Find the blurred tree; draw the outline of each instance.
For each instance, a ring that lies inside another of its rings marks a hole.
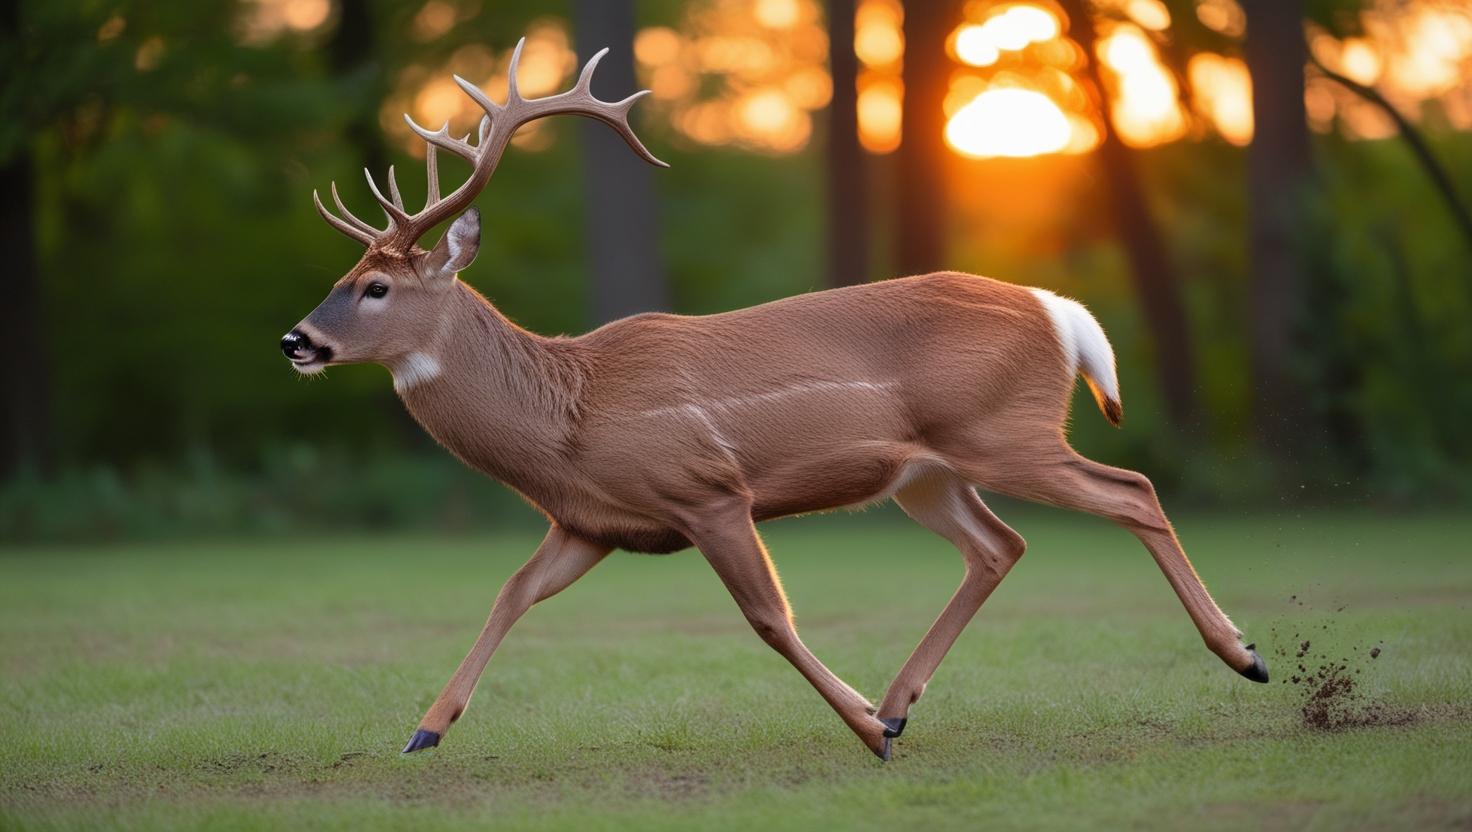
[[[1383,95],[1373,87],[1362,84],[1326,66],[1308,50],[1307,57],[1317,71],[1373,105],[1389,118],[1442,200],[1450,217],[1469,246],[1472,246],[1472,213],[1462,199],[1445,167],[1439,162],[1420,130]]]
[[[51,357],[45,348],[40,324],[44,318],[35,248],[33,155],[27,142],[9,142],[0,153],[0,246],[7,259],[0,285],[0,364],[0,481],[24,467],[42,467],[50,458],[47,367]],[[0,42],[6,55],[4,76],[16,80],[20,67],[7,64],[24,53],[18,1],[7,0],[0,9]],[[7,118],[12,103],[7,95]]]
[[[618,135],[597,121],[584,119],[579,127],[585,187],[584,221],[592,314],[599,325],[634,313],[669,309],[669,293],[659,246],[658,211],[651,167],[632,153]],[[574,23],[579,60],[585,63],[601,48],[610,47],[593,81],[595,95],[605,100],[619,100],[638,88],[633,64],[634,0],[577,0],[574,7]]]
[[[920,274],[945,268],[945,237],[947,192],[944,170],[950,152],[944,141],[944,102],[949,82],[950,62],[946,48],[947,37],[960,21],[960,4],[954,0],[912,0],[904,5],[903,33],[905,42],[901,142],[897,155],[897,198],[894,206],[897,241],[898,272],[903,275]]]
[[[378,108],[386,89],[383,57],[380,53],[380,38],[372,4],[367,0],[340,0],[338,18],[333,32],[326,45],[331,70],[337,77],[357,77],[362,83],[356,95],[346,102],[349,108],[343,130],[349,144],[360,154],[363,165],[381,178],[388,167],[387,152],[378,118]]]
[[[6,82],[0,94],[7,128],[0,143],[0,247],[7,259],[0,286],[0,377],[0,481],[23,468],[42,468],[49,462],[51,449],[48,368],[52,358],[45,346],[40,278],[36,253],[34,157],[29,134],[33,119],[42,118],[38,100],[49,91],[34,74],[41,57],[41,44],[23,22],[19,0],[5,0],[0,5],[0,62]]]
[[[1310,146],[1305,106],[1304,6],[1302,0],[1243,0],[1247,21],[1245,57],[1252,79],[1254,132],[1248,153],[1251,279],[1250,306],[1251,347],[1256,430],[1265,450],[1279,458],[1296,453],[1297,443],[1312,431],[1303,380],[1295,372],[1295,334],[1303,296],[1303,267],[1298,246],[1303,236],[1302,221],[1308,215],[1304,201],[1312,176]]]
[[[857,84],[858,62],[854,47],[856,5],[854,0],[828,0],[829,49],[832,90],[827,129],[827,155],[828,285],[836,286],[864,283],[868,278],[868,216],[866,158],[859,141],[857,114]]]
[[[1197,408],[1194,352],[1181,293],[1180,278],[1170,258],[1159,227],[1150,210],[1137,168],[1136,154],[1119,137],[1096,55],[1095,16],[1084,0],[1061,0],[1060,4],[1070,22],[1070,35],[1080,48],[1083,73],[1091,90],[1103,134],[1095,155],[1106,178],[1114,211],[1112,221],[1128,258],[1137,298],[1153,342],[1156,376],[1171,424],[1182,431],[1192,429]]]

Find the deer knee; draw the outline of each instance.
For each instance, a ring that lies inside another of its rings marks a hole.
[[[1145,475],[1132,471],[1120,471],[1115,480],[1119,485],[1121,497],[1119,509],[1115,520],[1126,526],[1156,530],[1168,529],[1169,525],[1161,508],[1153,484]]]
[[[1023,555],[1026,548],[1026,541],[1010,528],[999,524],[989,525],[985,534],[972,538],[967,544],[960,547],[967,558],[968,575],[976,577],[988,577],[993,580],[1000,580]]]
[[[746,617],[750,625],[759,637],[770,646],[777,647],[787,641],[792,636],[792,628],[790,620],[786,615],[778,611],[760,611],[746,614]]]
[[[1003,526],[999,531],[999,554],[1004,559],[1008,566],[1015,564],[1022,557],[1026,550],[1026,541],[1016,531]]]

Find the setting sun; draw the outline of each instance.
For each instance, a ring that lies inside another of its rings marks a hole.
[[[976,157],[1026,157],[1062,151],[1071,144],[1072,132],[1068,117],[1048,96],[1036,91],[1017,88],[994,88],[981,93],[970,103],[960,108],[947,123],[945,137],[950,146],[965,155]]]

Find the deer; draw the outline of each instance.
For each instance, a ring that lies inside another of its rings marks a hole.
[[[331,227],[367,247],[360,260],[280,343],[296,372],[312,375],[336,364],[375,363],[388,367],[397,396],[420,426],[461,462],[511,488],[545,516],[550,528],[530,558],[500,588],[481,632],[402,750],[405,754],[437,746],[464,712],[490,659],[515,623],[534,605],[566,589],[616,550],[662,555],[693,547],[703,555],[757,635],[799,672],[870,751],[885,761],[946,652],[1024,552],[1025,540],[990,511],[977,490],[1098,515],[1131,531],[1157,562],[1210,651],[1248,680],[1268,682],[1267,665],[1215,602],[1194,570],[1145,475],[1091,461],[1069,447],[1065,429],[1076,379],[1082,377],[1104,417],[1118,427],[1123,412],[1113,350],[1103,329],[1084,305],[1054,293],[957,272],[931,273],[808,293],[706,317],[644,312],[579,335],[545,337],[521,328],[458,276],[476,257],[482,226],[473,202],[488,182],[518,127],[554,115],[579,115],[606,123],[646,162],[665,168],[629,126],[630,109],[648,90],[611,103],[595,98],[590,81],[607,48],[590,58],[571,90],[528,100],[516,87],[523,38],[511,55],[506,104],[496,104],[476,85],[457,76],[455,82],[483,111],[475,142],[404,119],[425,145],[427,196],[423,210],[409,214],[390,166],[386,196],[366,169],[369,189],[387,217],[384,229],[354,217],[331,184],[335,215],[313,191],[314,206]],[[867,505],[886,500],[955,547],[966,565],[962,581],[876,705],[828,669],[804,644],[757,524],[780,517]],[[472,167],[468,179],[442,198],[436,151],[458,156]],[[447,219],[450,225],[427,251],[417,241]]]

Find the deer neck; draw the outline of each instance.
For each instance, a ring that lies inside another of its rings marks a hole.
[[[456,280],[449,308],[435,337],[421,349],[401,357],[391,364],[396,391],[411,414],[428,433],[463,461],[525,493],[536,491],[536,480],[555,466],[571,426],[581,375],[569,357],[551,347],[548,340],[516,326],[473,289]]]

